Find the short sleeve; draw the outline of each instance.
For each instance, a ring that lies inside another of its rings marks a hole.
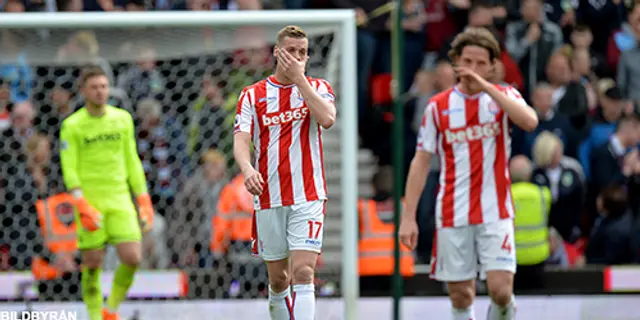
[[[333,103],[335,103],[335,97],[333,89],[327,80],[319,79],[318,82],[317,89],[316,89],[318,94],[326,101]]]
[[[511,99],[523,104],[527,104],[520,92],[515,88],[513,86],[509,86],[505,88],[507,96]]]
[[[431,153],[435,153],[436,149],[438,130],[436,125],[437,121],[436,117],[437,113],[436,106],[438,105],[434,102],[430,101],[425,109],[422,121],[418,133],[417,150],[421,151],[425,151]]]
[[[251,133],[251,130],[253,121],[254,103],[253,90],[249,90],[245,88],[240,95],[238,100],[235,119],[234,124],[234,134],[240,132]]]

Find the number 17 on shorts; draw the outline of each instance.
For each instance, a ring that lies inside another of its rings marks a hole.
[[[298,250],[315,252],[320,253],[322,246],[324,227],[324,200],[296,204],[291,206],[260,210],[256,212],[257,235],[259,244],[259,252],[261,257],[266,261],[272,261],[281,260],[287,258],[291,250]]]

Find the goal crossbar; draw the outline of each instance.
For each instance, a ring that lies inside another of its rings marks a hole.
[[[341,177],[342,253],[341,290],[344,302],[344,320],[357,320],[359,286],[357,257],[358,225],[357,199],[358,195],[357,157],[358,143],[357,130],[356,31],[355,10],[269,10],[267,11],[224,11],[172,12],[168,11],[158,12],[122,12],[48,13],[0,14],[0,29],[113,28],[185,27],[228,26],[240,27],[245,26],[284,26],[290,24],[335,26],[338,31],[339,60],[340,77],[339,81],[338,104],[341,150]]]

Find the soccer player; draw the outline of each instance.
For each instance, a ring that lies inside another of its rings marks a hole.
[[[132,117],[127,111],[108,105],[109,89],[108,77],[99,67],[90,67],[82,71],[80,79],[81,91],[85,98],[85,106],[63,121],[60,135],[61,143],[61,160],[65,185],[74,198],[77,211],[76,222],[78,226],[78,246],[82,253],[82,269],[81,292],[88,311],[90,320],[111,320],[118,319],[117,312],[118,307],[124,299],[133,281],[136,269],[141,260],[141,225],[146,233],[152,226],[154,213],[149,195],[143,170],[137,151]],[[111,292],[107,300],[107,306],[103,310],[103,298],[100,282],[104,252],[104,246],[108,243],[115,245],[121,263],[115,271]],[[132,198],[131,191],[136,195],[140,222]]]
[[[468,28],[454,39],[450,53],[459,81],[456,86],[433,97],[427,105],[419,132],[417,149],[411,163],[406,188],[406,205],[400,228],[400,236],[402,243],[413,249],[417,241],[416,207],[424,186],[432,157],[437,153],[441,163],[440,186],[436,203],[436,231],[431,269],[433,278],[447,283],[454,320],[475,320],[472,304],[474,299],[476,277],[486,278],[489,293],[492,301],[487,316],[489,320],[510,320],[514,318],[515,306],[512,287],[516,267],[513,220],[514,210],[510,192],[510,179],[508,168],[510,153],[510,140],[509,127],[512,123],[527,131],[535,130],[538,122],[537,116],[513,87],[493,84],[486,80],[493,73],[500,46],[489,30],[482,28]]]
[[[335,123],[336,113],[333,90],[326,80],[305,77],[305,66],[308,59],[308,40],[304,31],[298,26],[288,26],[279,31],[273,53],[277,61],[277,66],[274,74],[263,80],[244,88],[239,98],[234,129],[234,156],[245,178],[245,188],[254,195],[254,239],[253,250],[266,261],[269,279],[269,305],[271,320],[315,320],[315,290],[313,282],[315,265],[322,246],[324,214],[324,208],[327,195],[324,173],[322,142],[321,136],[323,128],[329,128]],[[251,162],[251,142],[256,160]],[[291,291],[290,282],[294,285]]]

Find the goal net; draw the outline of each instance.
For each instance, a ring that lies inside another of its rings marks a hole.
[[[12,271],[1,275],[0,299],[79,300],[78,252],[55,251],[42,234],[73,224],[73,209],[59,196],[65,192],[60,170],[58,137],[62,119],[82,106],[82,98],[78,91],[78,71],[85,65],[100,65],[112,82],[110,103],[131,113],[135,119],[138,151],[142,161],[157,214],[154,230],[143,238],[143,262],[130,293],[131,298],[216,298],[258,298],[267,296],[267,276],[262,262],[253,259],[244,244],[224,240],[222,254],[212,252],[212,234],[224,231],[225,226],[215,224],[216,206],[222,187],[239,173],[232,156],[232,130],[238,94],[243,87],[268,76],[274,69],[272,50],[278,30],[291,23],[283,15],[280,23],[261,24],[253,22],[251,26],[227,26],[213,22],[210,26],[124,27],[95,28],[73,25],[50,27],[36,24],[0,30],[0,64],[5,70],[0,75],[0,123],[4,136],[0,142],[2,159],[0,196],[0,271]],[[335,295],[339,278],[341,246],[341,157],[340,126],[324,132],[325,166],[330,199],[324,237],[324,250],[319,267],[318,289],[322,295]],[[334,87],[340,100],[340,23],[297,23],[308,33],[310,58],[307,69],[309,75],[327,79]],[[102,289],[107,295],[117,258],[111,247],[106,254]],[[63,224],[52,226],[42,215],[53,217]],[[54,274],[56,270],[69,270],[62,274]],[[5,117],[10,109],[12,118]]]

